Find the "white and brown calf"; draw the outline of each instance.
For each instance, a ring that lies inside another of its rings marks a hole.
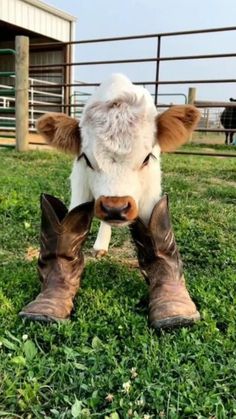
[[[114,74],[106,81],[101,84],[87,102],[80,121],[74,119],[63,114],[51,113],[45,115],[38,120],[38,130],[46,139],[49,144],[63,151],[72,153],[76,156],[71,175],[71,197],[70,210],[79,204],[95,199],[95,215],[102,221],[94,247],[97,253],[102,253],[108,250],[111,234],[111,226],[124,226],[135,220],[138,216],[147,224],[153,208],[161,196],[161,178],[160,155],[161,151],[172,151],[187,141],[191,133],[196,126],[199,119],[199,113],[194,106],[173,106],[159,116],[150,93],[142,87],[133,85],[128,78],[120,74]]]

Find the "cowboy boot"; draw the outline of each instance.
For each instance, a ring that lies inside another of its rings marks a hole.
[[[133,238],[137,247],[138,255],[139,265],[145,278],[149,284],[149,321],[151,326],[156,329],[169,328],[188,325],[198,320],[200,316],[189,294],[185,284],[181,260],[172,229],[168,207],[168,198],[166,194],[155,206],[151,215],[147,228],[139,218],[130,227]]]
[[[40,252],[38,262],[38,269],[39,275],[42,285],[42,290],[35,300],[22,309],[22,311],[18,314],[22,317],[42,321],[61,320],[69,318],[73,307],[73,299],[80,285],[80,280],[84,266],[84,258],[81,249],[83,244],[87,237],[90,227],[93,215],[93,203],[91,202],[80,205],[69,212],[63,203],[51,195],[41,194],[41,202],[42,218],[41,223]]]

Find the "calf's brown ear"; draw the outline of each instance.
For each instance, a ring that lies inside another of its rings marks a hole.
[[[79,125],[78,121],[75,119],[70,117],[65,114],[57,113],[48,113],[39,118],[36,126],[39,133],[44,137],[48,144],[62,151],[78,155],[80,151],[81,141]]]
[[[162,152],[168,152],[173,151],[188,141],[191,133],[196,127],[199,121],[200,117],[200,113],[197,108],[191,105],[177,105],[169,108],[168,110],[157,116],[156,125],[157,123],[157,141],[160,146]]]

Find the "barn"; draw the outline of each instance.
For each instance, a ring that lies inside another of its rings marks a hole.
[[[15,36],[22,35],[29,37],[29,59],[30,65],[56,64],[73,61],[73,46],[64,43],[75,40],[75,32],[76,18],[65,12],[50,6],[39,0],[0,0],[0,37],[0,130],[1,138],[4,134],[14,131],[15,125],[14,115],[10,111],[14,106],[14,79],[15,59],[14,55],[15,41]],[[47,86],[54,84],[71,83],[73,79],[72,67],[59,67],[40,69],[31,69],[29,74],[30,78],[29,83],[29,95],[30,111],[29,118],[30,130],[34,131],[35,121],[41,114],[48,110],[47,103],[55,104],[55,108],[50,110],[60,110],[59,105],[64,102],[64,97],[70,95],[69,91],[58,87],[47,89]]]

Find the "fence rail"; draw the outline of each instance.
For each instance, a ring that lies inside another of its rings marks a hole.
[[[55,87],[55,83],[32,78],[28,78],[30,86],[28,90],[29,106],[29,131],[36,132],[35,125],[37,119],[40,114],[43,114],[49,111],[60,111],[63,109],[64,105],[63,106],[64,98],[63,89],[59,89],[62,91],[59,93],[50,92],[46,91],[49,87]],[[0,129],[7,131],[15,131],[16,127],[15,125],[16,121],[15,115],[10,117],[5,114],[15,113],[15,89],[7,85],[0,85]],[[12,121],[12,124],[7,123],[8,119]],[[3,92],[7,92],[7,96],[3,96]],[[38,86],[39,82],[41,86]]]
[[[155,80],[149,81],[151,80],[137,82],[136,84],[155,85],[155,92],[154,99],[156,105],[158,98],[158,87],[161,85],[188,84],[228,83],[236,83],[236,78],[224,79],[219,79],[211,80],[207,79],[203,80],[160,80],[160,66],[161,62],[170,61],[189,60],[193,60],[227,58],[236,58],[236,52],[229,53],[207,54],[172,56],[166,57],[161,54],[162,40],[168,37],[184,36],[206,34],[210,33],[235,32],[236,30],[236,26],[228,27],[183,31],[150,34],[127,36],[121,36],[117,37],[90,39],[70,42],[66,45],[76,45],[101,43],[147,39],[156,39],[156,57],[144,57],[135,59],[113,60],[82,61],[71,63],[62,63],[56,66],[52,65],[45,65],[41,66],[37,65],[31,66],[29,70],[49,69],[55,67],[60,68],[73,66],[121,64],[133,63],[131,64],[150,62],[156,62],[155,76]],[[96,83],[86,83],[76,84],[78,83],[64,84],[63,86],[68,88],[73,87],[83,87],[81,86],[93,87],[99,85],[99,81]],[[52,45],[57,45],[57,43],[53,43]]]
[[[91,43],[112,42],[130,40],[144,39],[160,37],[168,37],[177,36],[190,35],[219,32],[228,32],[236,30],[236,25],[231,27],[224,27],[210,28],[195,30],[191,30],[172,32],[164,32],[151,34],[133,35],[113,37],[88,39],[76,41],[72,41],[64,43],[64,45],[68,45],[85,44]],[[43,43],[44,46],[57,46],[59,45],[58,41],[53,43]],[[41,46],[43,44],[34,44],[37,46]]]

